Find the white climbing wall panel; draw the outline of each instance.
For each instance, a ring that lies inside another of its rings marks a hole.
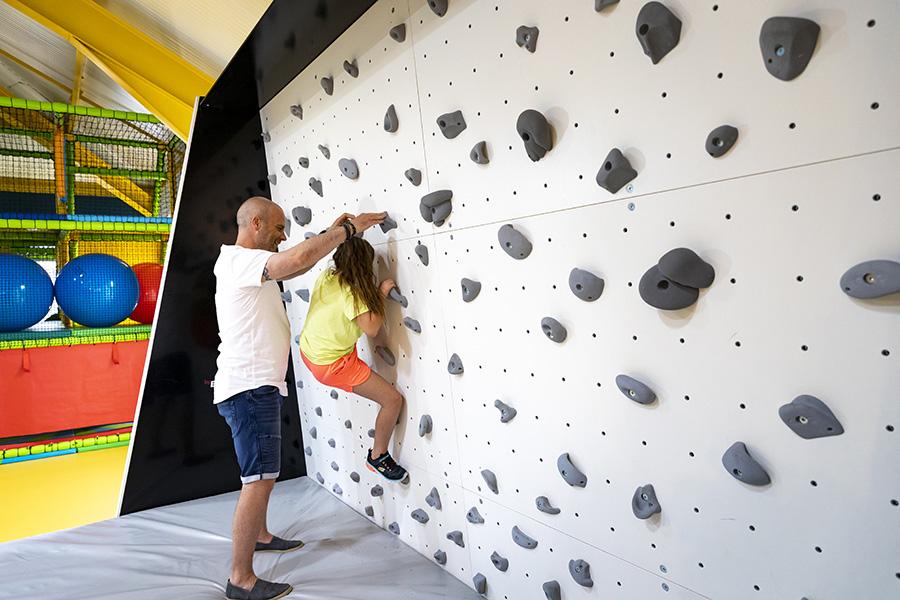
[[[900,79],[894,75],[900,50],[900,10],[889,0],[664,1],[683,23],[679,45],[654,66],[634,35],[640,2],[622,2],[597,13],[591,0],[450,0],[447,15],[438,18],[422,0],[379,1],[262,110],[273,197],[286,211],[305,205],[314,213],[310,226],[293,225],[287,247],[329,226],[340,213],[387,210],[400,226],[386,235],[376,227],[365,235],[377,248],[380,275],[396,279],[410,306],[389,302],[386,326],[377,343],[393,351],[397,366],[386,366],[367,339],[360,343],[361,356],[406,395],[392,454],[411,471],[410,485],[389,485],[364,469],[375,405],[342,391],[335,401],[294,355],[309,470],[362,514],[369,506],[378,525],[399,524],[400,538],[426,556],[446,551],[446,569],[470,585],[476,572],[486,576],[488,599],[544,598],[542,582],[558,580],[564,598],[682,598],[815,600],[900,598],[900,299],[897,294],[876,300],[854,300],[837,283],[848,267],[872,259],[900,260]],[[715,268],[716,280],[689,309],[661,312],[642,301],[637,281],[666,251],[689,247]],[[765,69],[758,42],[761,24],[770,16],[808,17],[822,28],[807,70],[790,82],[776,80]],[[827,403],[846,431],[840,436],[803,440],[780,420],[777,409],[803,393]],[[554,148],[538,163],[527,159],[515,122],[524,108],[543,112],[554,130]],[[760,488],[739,482],[721,465],[722,453],[741,440],[772,478]],[[593,180],[610,149],[620,147],[639,175],[614,195]],[[441,228],[425,222],[418,209],[421,196],[439,189],[453,190],[453,213]],[[585,268],[606,280],[600,299],[584,303],[568,289],[571,268]],[[535,247],[527,260],[515,261],[500,249],[496,231],[509,222]],[[714,160],[703,149],[708,132],[722,124],[737,126],[740,136],[730,152]],[[619,373],[649,384],[659,399],[647,407],[628,400],[614,385]],[[653,484],[663,511],[645,521],[632,515],[631,495],[644,484]],[[557,472],[556,459],[566,451],[589,479],[585,488],[570,487]],[[436,117],[460,109],[469,127],[453,140],[442,137]],[[571,558],[590,562],[595,587],[583,589],[568,573]],[[545,316],[555,317],[569,330],[566,342],[556,345],[540,331]],[[518,25],[539,27],[536,53],[515,46]],[[296,294],[288,309],[295,335],[301,330],[307,306]],[[461,299],[460,278],[482,282],[481,294],[470,304]],[[532,551],[516,545],[509,534],[514,525],[540,542]],[[339,173],[338,159],[355,158],[361,174],[355,182]],[[384,131],[381,120],[392,103],[401,123],[396,134]],[[468,151],[485,139],[491,163],[475,165]],[[326,261],[285,289],[311,288]],[[517,409],[516,419],[501,424],[496,398]],[[546,515],[535,508],[535,497],[546,496],[562,513]],[[456,352],[466,372],[448,375],[446,362]],[[427,413],[435,423],[431,434],[419,437],[418,422]],[[495,569],[489,558],[493,551],[510,560],[506,573]],[[415,188],[403,175],[409,167],[422,170],[422,184]],[[498,495],[484,485],[482,468],[497,474]],[[429,247],[430,265],[423,265],[413,251],[418,243]],[[424,502],[433,486],[442,497],[441,511]],[[387,31],[404,22],[406,41],[394,42]],[[421,335],[402,327],[406,315],[422,323]],[[357,59],[359,78],[344,73],[342,61]],[[325,95],[318,81],[334,76],[334,95]],[[477,506],[486,523],[467,522],[470,507]],[[431,517],[426,525],[410,518],[418,507]],[[322,180],[322,198],[309,188],[310,176]],[[446,538],[460,530],[465,548]],[[294,103],[303,107],[303,119],[290,115]]]

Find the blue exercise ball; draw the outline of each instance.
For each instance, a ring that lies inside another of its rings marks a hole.
[[[56,282],[56,296],[58,304],[64,313],[76,323],[90,327],[107,327],[115,325],[127,318],[136,307],[139,296],[139,286],[137,277],[128,264],[116,257],[104,254],[86,254],[70,260],[58,274]]]
[[[23,256],[12,254],[0,254],[0,332],[16,332],[27,328],[41,321],[47,314],[53,300],[53,284],[47,272],[35,261]]]

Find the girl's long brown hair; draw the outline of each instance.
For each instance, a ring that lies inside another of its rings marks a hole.
[[[334,271],[340,283],[350,289],[358,307],[363,304],[371,312],[384,317],[384,300],[376,283],[373,268],[375,254],[374,249],[366,240],[354,236],[339,246],[334,255],[335,266]]]

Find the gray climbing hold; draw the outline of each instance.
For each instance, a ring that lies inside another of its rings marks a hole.
[[[422,179],[422,175],[420,170],[414,168],[410,168],[404,172],[404,176],[415,186],[420,186]]]
[[[430,415],[425,414],[420,418],[419,429],[419,433],[420,437],[424,437],[426,435],[431,433],[433,428],[433,421]]]
[[[710,132],[705,143],[706,152],[711,156],[715,158],[721,157],[729,151],[738,138],[739,133],[737,129],[730,125],[721,125]]]
[[[422,197],[420,203],[420,212],[425,220],[429,222],[433,222],[435,226],[441,226],[452,210],[452,190],[439,190],[430,193]]]
[[[458,354],[454,353],[450,358],[448,365],[448,372],[451,374],[462,374],[464,370],[463,364]]]
[[[447,555],[445,551],[441,550],[437,550],[433,555],[434,560],[441,565],[445,565],[447,561]]]
[[[395,535],[400,535],[400,528],[398,523],[396,522],[391,522],[388,526],[388,531]]]
[[[768,474],[765,470],[749,453],[744,442],[735,442],[724,454],[722,458],[723,465],[730,474],[736,479],[750,485],[760,486],[769,484],[771,480]]]
[[[277,183],[277,175],[275,174],[268,174],[267,179],[271,185],[276,185]]]
[[[781,419],[793,432],[805,439],[812,439],[840,435],[844,432],[842,425],[827,405],[818,398],[808,395],[800,395],[791,402],[780,407],[778,412]]]
[[[553,147],[551,127],[545,116],[537,110],[529,109],[522,112],[517,119],[516,128],[518,134],[524,144],[527,155],[533,161],[539,161]]]
[[[338,394],[337,390],[332,390],[330,393],[331,398],[336,400],[337,398],[338,400]]]
[[[322,77],[320,81],[320,85],[325,92],[329,96],[333,94],[333,77]]]
[[[485,522],[483,518],[477,508],[473,506],[474,507],[470,508],[466,515],[467,521],[473,524],[482,524]]]
[[[477,164],[489,164],[489,158],[487,154],[486,141],[480,141],[474,145],[470,152],[470,159]]]
[[[439,116],[436,121],[442,134],[447,139],[453,139],[466,129],[467,125],[461,111],[457,110],[450,113],[446,113]]]
[[[530,254],[533,247],[530,241],[510,224],[505,224],[498,229],[498,240],[502,249],[510,256],[515,259],[520,260],[527,258]]]
[[[487,586],[487,581],[485,576],[481,573],[477,573],[473,578],[473,582],[474,588],[476,592],[483,595],[486,594]],[[430,2],[434,0],[429,0]]]
[[[639,11],[635,27],[636,34],[645,54],[650,57],[653,64],[657,64],[661,59],[677,46],[679,42],[682,23],[668,8],[659,2],[654,1],[646,3]]]
[[[317,406],[314,410],[315,414],[320,417],[322,416],[323,412],[321,407]]]
[[[397,228],[398,226],[395,220],[391,217],[387,216],[382,223],[379,224],[381,230],[385,234],[392,230]]]
[[[367,432],[367,436],[373,439],[374,439],[375,435],[375,432],[374,427],[373,429],[369,429]]]
[[[589,563],[580,558],[576,560],[570,560],[568,564],[570,573],[576,583],[584,587],[590,588],[593,587],[593,581],[591,577]]]
[[[411,513],[411,517],[416,521],[422,524],[426,524],[429,520],[429,517],[425,511],[421,509],[416,509]]]
[[[495,475],[491,470],[486,469],[481,471],[481,474],[485,482],[488,487],[493,493],[498,494],[498,488],[497,479]]]
[[[408,306],[408,301],[406,297],[402,295],[398,287],[394,286],[390,291],[388,297],[391,300],[399,304],[405,308]]]
[[[789,81],[800,75],[806,68],[814,52],[820,30],[818,24],[808,19],[792,17],[771,17],[764,22],[760,30],[759,43],[765,67],[770,74],[783,81]]]
[[[353,78],[357,78],[359,74],[359,71],[356,58],[351,61],[344,60],[343,65],[344,70]]]
[[[378,497],[383,496],[384,491],[383,490],[382,486],[378,485],[376,485],[371,488],[370,493],[372,497]]]
[[[388,132],[393,133],[397,131],[399,126],[399,121],[396,112],[395,106],[391,104],[386,111],[383,123],[384,130]]]
[[[268,131],[264,131],[261,135],[262,138],[265,144],[271,142],[271,136],[269,132]]]
[[[330,149],[326,146],[321,144],[317,146],[318,149],[321,153],[326,159],[330,159]]]
[[[323,196],[323,187],[321,181],[313,177],[309,179],[309,186],[315,193],[321,197]]]
[[[300,226],[304,226],[308,225],[311,221],[312,214],[311,209],[301,206],[293,208],[291,214],[294,221],[296,223]]]
[[[573,487],[586,487],[587,479],[586,475],[573,464],[568,453],[563,453],[558,457],[557,466],[560,473],[566,482]]]
[[[303,111],[302,106],[298,104],[290,105],[290,111],[292,115],[298,118],[303,119]]]
[[[304,388],[304,382],[301,380],[297,380],[296,384],[297,388],[302,389]],[[300,295],[298,290],[298,295]]]
[[[339,160],[339,168],[343,175],[352,180],[358,179],[359,174],[358,166],[355,160],[343,158]]]
[[[568,281],[570,289],[574,295],[582,300],[590,302],[595,300],[600,297],[604,289],[605,283],[603,279],[588,271],[577,268],[573,268],[570,273]]]
[[[433,487],[429,493],[426,497],[425,500],[428,505],[436,510],[442,510],[442,505],[440,496],[436,487]]]
[[[648,519],[654,514],[661,512],[661,507],[658,501],[652,484],[647,484],[636,489],[632,499],[632,510],[635,516],[639,519]]]
[[[533,549],[537,547],[538,543],[537,541],[521,531],[518,526],[514,526],[511,532],[513,540],[517,545],[527,549]]]
[[[312,456],[313,452],[311,447],[310,446],[306,446],[304,449],[304,453],[308,456]]]
[[[526,48],[529,52],[533,53],[535,52],[539,33],[539,29],[536,27],[523,26],[517,27],[515,39],[517,46]]]
[[[286,177],[291,177],[293,173],[293,171],[290,165],[286,164],[282,166],[281,170]]]
[[[596,180],[597,184],[615,195],[621,188],[637,176],[637,171],[633,168],[628,160],[618,148],[613,148],[608,154],[603,163],[596,176]]]
[[[290,237],[291,227],[291,221],[285,217],[284,222],[284,232],[285,236],[289,238]]]
[[[900,292],[900,262],[888,260],[870,260],[858,264],[852,267],[843,274],[840,280],[841,289],[849,296],[860,299],[873,299]]]
[[[414,250],[414,252],[420,260],[424,266],[428,266],[429,262],[429,257],[428,248],[420,243],[418,243]]]
[[[310,436],[314,439],[317,439],[317,431],[316,427],[312,427],[309,431]]]
[[[316,478],[319,483],[324,485],[325,481],[323,476],[321,475],[322,474],[317,472],[316,474]]]
[[[462,532],[458,530],[454,530],[446,534],[446,538],[454,542],[458,546],[464,548],[465,545]]]
[[[555,579],[544,583],[543,582],[542,589],[545,594],[546,600],[561,600],[561,591],[559,583]],[[595,0],[595,3],[603,1],[604,0]]]
[[[336,446],[336,442],[334,438],[330,438],[327,443],[330,447],[335,448]],[[332,463],[332,469],[333,467],[336,471],[338,466],[334,463]]]
[[[310,297],[310,293],[308,289],[300,289],[295,292],[301,299],[308,303]]]
[[[665,277],[683,286],[697,288],[705,288],[713,284],[715,276],[714,268],[691,250],[686,248],[675,248],[662,256],[658,262],[659,271]]]
[[[504,572],[508,571],[509,562],[507,558],[503,557],[495,551],[491,554],[490,559],[492,563],[499,571]]]
[[[462,278],[461,281],[462,298],[464,302],[471,302],[479,295],[482,285],[481,283],[467,278]]]
[[[304,168],[308,168],[309,166],[309,161],[308,157],[300,157],[298,160],[299,165]]]
[[[378,356],[387,364],[390,366],[395,366],[396,362],[395,357],[390,349],[380,346],[376,346],[375,351]]]
[[[333,486],[332,491],[339,496],[343,494],[342,488],[336,483]]]
[[[389,35],[395,42],[401,43],[405,41],[406,37],[406,27],[404,23],[400,23],[389,30]]]
[[[616,376],[615,381],[616,385],[623,395],[635,402],[646,405],[654,402],[657,398],[653,390],[643,383],[627,375],[621,374]]]
[[[420,323],[416,320],[406,316],[403,320],[404,327],[405,326],[416,333],[421,333],[421,327]]]
[[[594,0],[594,8],[596,12],[600,12],[605,9],[618,3],[620,0]]]
[[[345,428],[348,429],[352,429],[352,422],[349,420],[345,420],[344,425]]]
[[[495,407],[500,410],[501,417],[500,420],[502,423],[506,423],[510,421],[515,417],[517,413],[516,409],[504,403],[500,400],[496,399],[494,403]]]
[[[554,515],[558,514],[562,511],[560,509],[552,506],[549,500],[546,496],[538,496],[535,501],[536,507],[538,510],[544,513]]]
[[[664,276],[657,265],[653,265],[642,277],[638,287],[641,298],[648,304],[656,308],[664,310],[677,310],[686,308],[694,304],[699,296],[699,289],[682,285]]]
[[[567,330],[559,321],[552,317],[544,317],[541,321],[541,328],[544,334],[551,340],[557,343],[563,343],[567,337]]]
[[[364,510],[365,510],[365,514],[370,517],[374,517],[374,509],[371,505],[367,505]]]
[[[437,16],[442,17],[445,15],[448,9],[448,4],[449,0],[426,0],[429,7]]]
[[[352,471],[349,476],[352,481],[356,483],[360,483],[360,475],[356,471]]]
[[[281,293],[281,299],[286,303],[291,303],[292,301],[292,296],[290,292],[291,291],[284,291],[282,292]]]

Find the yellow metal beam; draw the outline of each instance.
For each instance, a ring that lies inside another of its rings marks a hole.
[[[49,179],[27,178],[0,176],[0,191],[7,192],[24,192],[48,194],[54,193],[55,187],[55,180]],[[98,182],[94,181],[76,181],[75,186],[75,191],[77,195],[99,196],[105,196],[109,194],[104,187]]]
[[[13,97],[13,94],[6,88],[1,85],[0,86],[0,95],[8,97]]]
[[[183,140],[187,140],[195,97],[205,95],[213,83],[212,78],[142,32],[123,21],[92,0],[6,0],[9,4],[65,38],[163,122]]]
[[[85,55],[76,48],[76,61],[74,73],[72,90],[69,104],[74,106],[78,104],[80,100],[82,81],[84,75],[85,63]]]

